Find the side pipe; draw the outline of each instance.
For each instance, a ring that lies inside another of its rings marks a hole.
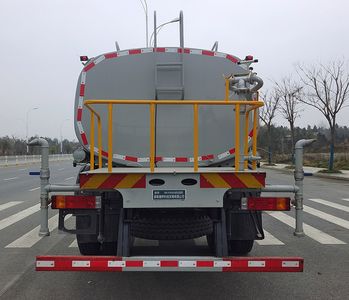
[[[316,141],[315,139],[309,139],[307,140],[303,139],[298,141],[295,145],[295,170],[294,172],[295,184],[298,188],[298,192],[296,190],[295,197],[296,221],[294,235],[300,237],[305,236],[303,228],[303,181],[304,177],[303,162],[303,147],[307,146]]]
[[[50,174],[49,165],[49,147],[48,143],[45,139],[41,138],[36,138],[28,143],[28,146],[41,146],[41,158],[40,181],[40,207],[41,221],[39,233],[39,236],[49,236],[50,234],[48,226],[48,207],[49,203],[48,192],[45,188],[49,183]]]
[[[241,76],[235,76],[229,79],[230,87],[231,90],[237,92],[246,92],[253,93],[257,91],[262,87],[264,83],[263,80],[254,73],[251,73],[243,77]],[[247,87],[246,83],[247,83],[254,86],[251,87]]]
[[[294,185],[272,185],[268,186],[268,185],[261,189],[261,192],[287,192],[296,193],[299,191],[299,187]]]
[[[45,190],[47,193],[54,192],[75,192],[80,191],[80,189],[79,185],[57,185],[47,184],[49,185],[45,186]]]

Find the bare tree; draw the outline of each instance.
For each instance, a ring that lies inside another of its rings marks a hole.
[[[334,160],[335,133],[336,129],[336,121],[337,115],[345,105],[349,97],[349,74],[345,67],[345,60],[332,61],[326,65],[320,64],[319,65],[306,67],[302,66],[298,66],[297,71],[307,89],[307,97],[300,98],[300,101],[319,110],[325,117],[329,125],[331,134],[330,143],[330,147],[329,170],[333,170]]]
[[[264,101],[264,106],[260,109],[259,114],[260,118],[263,122],[267,128],[268,146],[268,164],[272,164],[272,142],[271,137],[272,137],[271,133],[272,129],[273,121],[276,115],[277,110],[279,103],[280,98],[277,95],[275,89],[271,94],[270,96],[268,92],[269,91],[267,91],[261,95],[261,96]]]
[[[279,110],[282,116],[288,121],[291,133],[292,155],[292,162],[294,157],[295,133],[295,123],[296,119],[300,116],[300,99],[301,95],[302,87],[299,83],[295,82],[291,77],[287,77],[282,79],[280,83],[275,83],[276,87],[275,88],[277,97],[280,97]]]

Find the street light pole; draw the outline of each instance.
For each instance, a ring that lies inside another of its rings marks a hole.
[[[40,107],[33,107],[35,108],[31,108],[27,110],[26,117],[26,142],[28,145],[29,139],[28,141],[29,136],[28,138],[29,132],[29,113],[34,110],[36,110]],[[29,147],[27,144],[27,148],[26,152],[28,155],[29,151]]]
[[[148,47],[148,10],[147,1],[145,0],[141,1],[143,0],[140,0],[141,3],[145,14],[146,20],[146,47]]]
[[[62,121],[60,125],[60,151],[62,155],[63,153],[63,142],[62,129],[64,122],[68,121],[71,119],[66,119]]]
[[[160,30],[166,25],[177,22],[180,22],[181,19],[180,18],[176,18],[172,20],[167,22],[163,23],[160,25],[156,27],[156,23],[155,23],[154,30],[151,35],[149,41],[150,47],[152,43],[152,38],[153,40],[153,44],[155,48],[156,46],[156,37]],[[154,17],[155,15],[156,17],[156,12],[154,12]],[[182,44],[182,38],[181,40],[181,46]],[[153,18],[155,19],[157,17]],[[157,21],[153,21],[155,22]]]

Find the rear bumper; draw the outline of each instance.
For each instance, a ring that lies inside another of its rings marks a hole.
[[[191,168],[160,168],[151,174],[148,168],[114,168],[112,173],[105,173],[105,169],[99,169],[79,174],[80,187],[83,191],[108,191],[117,190],[122,194],[124,208],[183,208],[198,207],[202,208],[219,207],[223,207],[223,199],[224,195],[228,190],[241,191],[259,191],[265,187],[265,173],[251,172],[234,172],[232,168],[200,168],[198,173],[193,173]]]
[[[112,272],[135,271],[157,271],[162,272],[185,271],[194,272],[303,272],[304,259],[299,257],[228,257],[224,258],[210,257],[129,257],[104,256],[36,256],[36,271],[73,271]]]

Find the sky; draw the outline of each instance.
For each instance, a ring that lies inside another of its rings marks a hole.
[[[0,136],[8,135],[25,138],[27,123],[29,136],[37,135],[59,138],[61,131],[63,138],[76,139],[73,123],[73,109],[77,79],[82,68],[79,56],[84,55],[91,57],[115,50],[115,40],[122,49],[145,47],[145,14],[139,0],[118,1],[106,0],[0,0]],[[242,58],[249,54],[260,60],[253,68],[265,82],[264,91],[272,87],[272,82],[291,75],[297,78],[294,66],[298,63],[308,65],[340,59],[349,60],[349,25],[348,20],[349,0],[251,0],[247,1],[219,0],[178,0],[174,1],[148,0],[149,20],[149,32],[152,32],[153,11],[157,10],[158,24],[177,18],[181,9],[184,14],[184,30],[185,46],[210,50],[215,41],[219,42],[219,51],[232,54]],[[158,37],[158,46],[179,46],[178,25],[174,23],[163,28]],[[296,126],[316,125],[326,125],[324,117],[312,108],[304,108]],[[349,125],[348,107],[339,114],[338,125]],[[275,123],[288,125],[283,119],[278,117]]]

